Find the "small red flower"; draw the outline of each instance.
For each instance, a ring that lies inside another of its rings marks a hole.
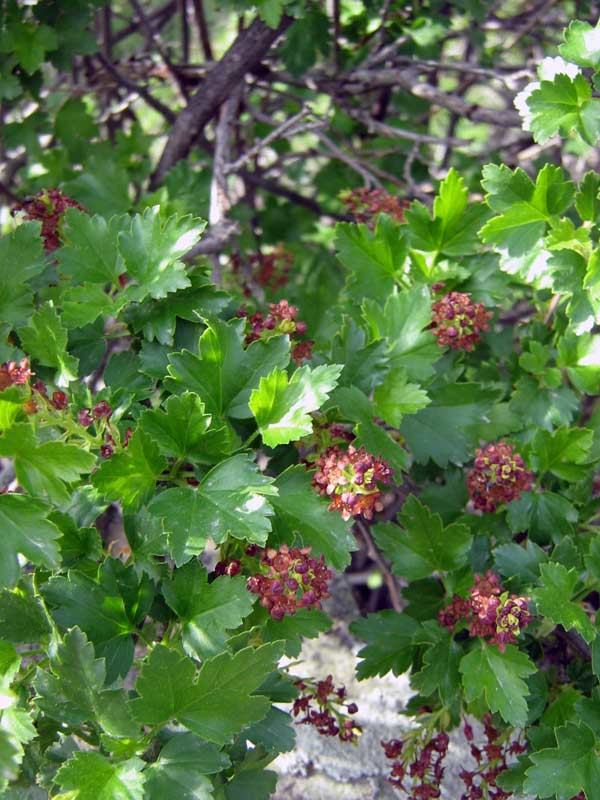
[[[490,444],[481,449],[477,449],[473,467],[467,475],[467,484],[472,502],[475,508],[485,512],[494,512],[499,505],[519,499],[522,492],[530,491],[535,479],[535,474],[528,470],[520,454],[514,452],[514,447],[503,441],[494,444]]]
[[[358,223],[367,223],[372,229],[379,214],[386,213],[399,223],[404,221],[404,213],[409,205],[409,201],[395,197],[383,189],[379,188],[371,190],[365,187],[361,187],[351,190],[347,190],[340,193],[339,198]]]
[[[58,390],[53,393],[49,403],[56,409],[59,410],[65,410],[68,406],[68,399],[67,395],[62,391]]]
[[[474,346],[479,340],[481,333],[489,330],[489,320],[492,316],[492,312],[487,312],[482,303],[474,303],[469,294],[452,291],[445,295],[432,305],[433,316],[432,321],[432,331],[440,346],[447,346],[453,349],[473,350]]]
[[[42,236],[45,248],[49,253],[60,247],[60,224],[65,211],[70,207],[78,208],[82,211],[88,211],[81,204],[56,189],[42,190],[31,199],[19,203],[14,207],[13,212],[24,211],[26,220],[39,220],[42,224]]]
[[[112,410],[106,401],[102,400],[93,407],[92,412],[93,417],[97,420],[104,417],[108,419],[112,415]]]
[[[29,368],[30,363],[28,358],[23,358],[18,363],[14,361],[9,361],[0,365],[0,391],[5,389],[12,385],[25,385],[34,374]]]

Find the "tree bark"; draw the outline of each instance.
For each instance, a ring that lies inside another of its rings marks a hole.
[[[292,18],[284,16],[276,29],[270,28],[258,18],[241,33],[223,57],[207,74],[204,80],[196,92],[190,99],[188,106],[178,115],[157,167],[150,180],[150,189],[156,189],[176,162],[187,156],[196,138],[234,88],[238,86],[246,73],[256,67],[275,41],[293,22]]]

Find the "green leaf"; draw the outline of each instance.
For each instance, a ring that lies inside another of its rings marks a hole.
[[[399,482],[402,471],[408,469],[409,461],[407,452],[398,442],[391,438],[390,433],[373,421],[377,412],[372,402],[357,387],[343,387],[336,390],[331,399],[332,404],[339,408],[342,416],[356,423],[354,430],[356,438],[353,444],[357,447],[364,446],[368,453],[381,456],[395,472],[397,482]]]
[[[33,312],[33,292],[26,282],[44,269],[43,249],[39,222],[27,222],[0,238],[0,320],[18,326],[24,325]]]
[[[159,447],[163,455],[181,459],[188,458],[194,460],[197,455],[202,459],[203,451],[202,444],[211,423],[211,416],[204,413],[204,404],[198,395],[191,392],[184,392],[181,396],[170,396],[165,405],[165,410],[149,410],[143,413],[140,419],[140,427]]]
[[[555,75],[552,81],[542,80],[539,88],[530,93],[526,101],[531,113],[530,127],[536,142],[542,144],[559,132],[562,137],[569,137],[573,131],[577,131],[588,145],[595,145],[600,131],[600,100],[592,97],[592,88],[583,75],[579,74],[572,78],[568,74],[560,73]]]
[[[430,404],[430,400],[427,394],[418,384],[408,383],[406,371],[403,367],[389,371],[384,379],[375,389],[374,398],[378,414],[385,422],[399,429],[404,415],[413,414]]]
[[[259,16],[269,27],[274,29],[277,28],[281,20],[286,3],[286,0],[258,0],[256,6]]]
[[[479,232],[484,242],[507,250],[510,255],[519,256],[531,251],[545,232],[546,225],[552,217],[564,212],[571,202],[574,190],[573,183],[564,180],[564,172],[558,167],[547,163],[538,173],[535,185],[521,168],[512,171],[506,166],[486,165],[483,170],[482,186],[487,191],[486,200],[493,211],[502,212],[488,221]]]
[[[311,477],[304,467],[297,465],[288,468],[277,477],[275,485],[279,493],[269,499],[275,512],[274,527],[278,534],[290,544],[299,540],[302,546],[310,546],[315,556],[323,555],[328,565],[341,571],[350,563],[350,552],[357,548],[349,523],[344,521],[339,514],[328,511],[326,502],[316,494],[311,484]]]
[[[40,605],[34,598],[19,591],[11,591],[3,588],[0,592],[0,627],[2,631],[2,637],[7,641],[15,643],[34,643],[38,642],[49,634],[50,630],[48,622]]]
[[[54,780],[64,790],[74,790],[77,800],[144,800],[144,792],[145,774],[141,771],[146,763],[136,757],[115,765],[97,751],[76,752],[66,763],[59,768]]]
[[[244,737],[257,746],[263,748],[273,754],[277,753],[288,752],[294,749],[296,737],[293,722],[290,714],[278,708],[273,706],[265,718],[254,724],[244,731]]]
[[[527,718],[527,705],[526,698],[530,692],[524,678],[535,673],[536,668],[528,656],[512,645],[506,646],[505,651],[501,653],[496,646],[490,646],[481,641],[479,646],[474,649],[462,658],[459,666],[467,702],[472,702],[483,695],[491,712],[498,712],[508,724],[519,727],[525,726]]]
[[[32,316],[27,327],[19,328],[19,334],[23,348],[31,357],[44,366],[53,367],[57,370],[55,380],[59,386],[66,386],[71,381],[77,379],[78,369],[78,359],[67,353],[67,330],[63,327],[57,312],[51,302],[40,307]]]
[[[68,98],[56,113],[54,124],[55,134],[68,150],[71,161],[80,162],[85,159],[90,140],[98,135],[98,127],[90,114],[83,99],[79,98]]]
[[[335,244],[339,260],[349,272],[347,288],[352,297],[361,302],[364,297],[372,298],[376,302],[384,303],[393,291],[396,285],[404,282],[404,264],[407,254],[407,243],[401,226],[383,214],[378,221],[374,232],[363,224],[337,223]]]
[[[543,549],[529,539],[523,545],[512,542],[501,545],[493,550],[495,567],[501,575],[507,579],[516,580],[526,585],[538,582],[540,565],[547,560],[547,555]]]
[[[437,389],[429,391],[431,403],[413,415],[404,419],[400,429],[417,462],[424,463],[430,459],[444,468],[450,462],[460,465],[470,458],[474,446],[477,442],[477,438],[469,428],[488,419],[492,404],[498,397],[496,390],[484,388],[477,383],[456,383],[444,385]]]
[[[284,655],[296,659],[300,654],[303,640],[316,638],[322,633],[326,632],[332,627],[333,621],[325,612],[314,608],[299,608],[293,616],[286,615],[282,620],[273,620],[270,616],[261,628],[261,634],[263,642],[285,641]]]
[[[45,60],[47,53],[54,50],[58,47],[58,38],[55,29],[46,25],[30,22],[11,22],[0,36],[0,52],[15,52],[20,64],[28,75],[33,75],[40,67]]]
[[[157,479],[166,467],[166,461],[160,454],[159,448],[143,431],[138,430],[133,435],[126,450],[116,454],[102,464],[92,477],[92,483],[104,498],[109,501],[120,500],[125,508],[136,509],[149,499],[154,491]]]
[[[275,791],[278,778],[278,774],[272,770],[256,769],[243,769],[236,773],[232,779],[224,786],[225,800],[248,800],[250,797],[253,800],[269,800]]]
[[[282,648],[276,643],[263,646],[257,649],[245,648],[234,655],[224,653],[204,662],[198,673],[193,662],[162,645],[156,645],[144,663],[135,687],[140,697],[130,702],[134,715],[142,724],[159,725],[175,719],[186,728],[210,742],[223,746],[246,726],[263,718],[269,711],[270,703],[267,698],[254,694],[267,676],[275,668]]]
[[[600,26],[598,22],[594,28],[587,22],[575,20],[570,22],[568,27],[564,32],[565,42],[558,47],[559,51],[564,59],[581,67],[597,70],[600,65]]]
[[[108,221],[98,215],[92,216],[73,207],[64,212],[62,234],[63,245],[57,252],[59,269],[80,283],[87,283],[117,286],[119,276],[126,271],[118,251],[117,244],[118,233],[126,230],[129,223],[129,216],[113,216]]]
[[[302,15],[287,31],[284,45],[281,49],[281,56],[287,69],[293,76],[298,77],[315,64],[319,53],[324,56],[328,55],[330,48],[329,18],[317,5],[308,5]]]
[[[517,380],[515,389],[510,404],[510,410],[521,417],[524,424],[528,423],[547,430],[551,430],[557,426],[570,424],[579,406],[578,398],[570,388],[564,385],[557,388],[545,388],[533,377],[526,375]]]
[[[542,588],[534,590],[533,597],[539,612],[555,624],[560,624],[567,630],[575,628],[588,643],[595,639],[596,632],[588,616],[579,604],[571,601],[578,581],[578,572],[574,569],[568,570],[561,564],[553,562],[540,565]]]
[[[205,776],[225,770],[231,765],[228,756],[213,745],[203,741],[190,732],[173,736],[162,749],[158,759],[147,767],[144,773],[146,777],[145,794],[146,800],[210,800],[212,796],[212,782]]]
[[[434,514],[413,495],[409,495],[398,518],[402,528],[390,522],[379,524],[373,527],[373,534],[378,545],[392,563],[394,572],[407,578],[412,581],[428,577],[434,572],[452,572],[464,566],[467,562],[472,540],[472,535],[468,526],[457,523],[444,527],[441,518],[438,514]]]
[[[343,369],[339,379],[339,386],[355,386],[367,394],[379,383],[388,370],[388,345],[383,339],[366,344],[366,332],[348,317],[344,317],[341,325],[333,341],[329,359],[332,363],[343,364]]]
[[[18,553],[33,563],[51,569],[58,567],[60,560],[57,543],[60,533],[57,527],[46,518],[50,510],[45,503],[23,495],[13,494],[0,495],[0,522],[2,533],[0,548],[0,586],[9,588],[15,586],[19,578],[21,570],[18,559]]]
[[[575,481],[584,477],[589,470],[584,464],[589,458],[594,436],[593,431],[583,428],[574,428],[570,429],[565,426],[558,429],[552,433],[544,430],[537,430],[531,445],[531,464],[536,474],[541,475],[545,472],[550,471],[559,478],[569,481]]]
[[[564,797],[572,797],[583,791],[587,800],[600,800],[600,763],[596,752],[597,742],[596,738],[588,726],[570,722],[555,731],[557,746],[546,748],[530,755],[533,766],[527,768],[523,791],[541,797],[553,797],[559,800]]]
[[[578,336],[572,331],[568,331],[558,341],[557,347],[558,351],[557,366],[565,369],[570,381],[579,391],[589,394],[596,394],[600,392],[600,351],[599,340],[594,334],[584,333]]]
[[[415,653],[414,639],[420,628],[419,624],[411,617],[392,610],[385,610],[354,621],[349,627],[353,635],[368,643],[358,653],[358,657],[363,659],[357,666],[357,676],[359,680],[378,675],[383,676],[392,671],[395,676],[406,672],[412,664]]]
[[[408,227],[410,246],[414,249],[439,255],[454,256],[468,255],[477,251],[479,242],[476,235],[487,213],[485,206],[481,203],[468,204],[468,192],[463,179],[455,169],[451,168],[447,176],[441,184],[433,206],[433,214],[431,218],[427,207],[418,201],[414,201],[406,213],[406,222]]]
[[[118,236],[119,250],[128,276],[134,283],[127,286],[124,294],[127,299],[139,302],[148,296],[155,298],[163,298],[169,293],[191,286],[181,259],[199,240],[206,223],[188,216],[180,217],[174,214],[165,220],[161,215],[159,207],[145,209],[144,214],[138,214],[133,217],[131,231],[122,231]]]
[[[369,298],[362,303],[362,315],[368,329],[370,340],[377,341],[383,338],[387,343],[391,366],[395,368],[406,368],[408,379],[425,380],[435,372],[433,365],[442,356],[442,351],[430,330],[432,317],[430,293],[427,287],[416,287],[412,289],[393,293],[388,296],[384,306],[378,305]],[[365,296],[371,297],[368,291]]]
[[[249,406],[259,426],[264,443],[271,448],[295,440],[312,433],[312,419],[308,414],[320,408],[336,385],[343,367],[338,365],[323,365],[312,369],[307,366],[297,368],[289,380],[287,372],[276,367],[268,376],[261,378],[258,388],[251,392]]]
[[[208,321],[208,327],[199,340],[199,357],[186,350],[169,355],[169,377],[165,386],[175,393],[183,388],[197,393],[205,404],[206,412],[220,418],[227,414],[235,418],[251,418],[251,412],[247,406],[251,391],[258,386],[260,378],[267,375],[275,368],[285,368],[289,362],[289,337],[282,336],[252,343],[247,349],[243,348],[245,321],[240,319],[228,324],[216,318]]]
[[[70,287],[66,289],[61,298],[62,314],[62,320],[68,327],[79,328],[92,323],[100,316],[105,317],[116,312],[113,301],[103,288],[95,284]]]
[[[415,637],[415,644],[426,645],[420,670],[411,676],[411,685],[421,694],[426,697],[430,696],[438,691],[441,702],[448,707],[453,703],[460,685],[459,663],[461,659],[462,649],[455,641],[450,631],[432,619],[423,624],[422,629]]]
[[[33,685],[37,693],[36,704],[46,715],[59,722],[74,726],[91,721],[100,725],[107,734],[117,737],[137,736],[137,727],[128,713],[125,691],[116,689],[104,690],[106,671],[104,659],[95,659],[93,646],[81,630],[75,627],[66,634],[63,641],[51,657],[51,673],[38,669]]]
[[[577,522],[578,516],[577,510],[564,496],[546,491],[538,494],[530,492],[525,493],[517,500],[513,501],[508,505],[507,520],[509,527],[513,533],[528,531],[530,536],[540,544],[547,544],[550,540],[558,541],[573,531],[573,524]]]
[[[222,543],[228,535],[257,544],[264,545],[271,527],[269,518],[273,511],[265,496],[274,496],[273,480],[263,475],[247,455],[239,454],[222,462],[209,472],[195,490],[189,487],[167,489],[155,497],[148,507],[152,514],[165,519],[165,529],[169,532],[170,552],[178,567],[195,555],[201,553],[209,536],[217,544]]]
[[[92,213],[98,213],[109,217],[114,214],[121,214],[128,211],[131,205],[129,194],[129,177],[127,171],[116,160],[109,157],[104,153],[95,153],[86,160],[83,171],[75,178],[66,182],[64,188],[68,195],[77,200]]]
[[[225,575],[217,578],[209,584],[207,574],[198,561],[194,560],[175,571],[172,580],[163,583],[163,591],[166,602],[183,623],[183,645],[187,654],[202,660],[218,654],[226,649],[226,641],[229,631],[234,631],[251,612],[255,598],[246,588],[246,578],[242,576],[230,577]]]
[[[117,677],[126,675],[132,663],[134,644],[130,634],[141,621],[149,610],[153,597],[152,583],[147,576],[139,581],[132,566],[126,567],[114,559],[107,559],[100,569],[98,579],[94,580],[80,572],[72,571],[66,576],[55,575],[43,588],[44,597],[54,608],[52,615],[59,625],[65,628],[78,626],[94,644],[96,655],[106,659],[106,681],[109,686]]]
[[[579,186],[579,190],[575,196],[575,206],[580,217],[584,221],[596,222],[600,215],[600,202],[599,198],[600,186],[600,177],[597,173],[590,171],[585,174]]]
[[[31,426],[27,423],[16,423],[0,437],[0,455],[13,457],[15,461],[15,471],[19,482],[23,488],[33,495],[39,495],[59,504],[68,502],[70,495],[66,485],[80,480],[80,476],[91,471],[96,461],[95,456],[75,445],[71,445],[58,441],[49,441],[40,445]]]

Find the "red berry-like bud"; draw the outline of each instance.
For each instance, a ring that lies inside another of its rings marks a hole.
[[[497,506],[506,503],[519,499],[522,492],[530,491],[536,476],[527,469],[522,457],[514,451],[513,446],[501,441],[495,444],[490,444],[481,449],[477,449],[473,467],[467,475],[467,484],[472,502],[476,509],[486,512],[494,512]]]
[[[102,457],[106,459],[110,458],[112,456],[113,452],[113,447],[109,444],[103,444],[100,448],[100,452]]]
[[[87,427],[94,421],[90,413],[90,409],[80,409],[77,414],[77,420],[82,426]]]
[[[62,391],[58,390],[53,393],[50,402],[53,407],[58,410],[65,410],[68,406],[68,399],[66,394]]]
[[[450,292],[432,305],[432,331],[440,346],[448,346],[453,349],[473,350],[474,346],[479,340],[481,333],[489,330],[489,320],[492,316],[491,312],[487,312],[481,303],[474,303],[468,293]]]
[[[45,384],[40,380],[36,380],[32,385],[32,389],[37,392],[44,397],[47,396],[47,388]]]
[[[94,419],[99,419],[103,417],[108,419],[111,415],[112,411],[110,407],[107,402],[103,400],[98,403],[93,407],[92,412]]]

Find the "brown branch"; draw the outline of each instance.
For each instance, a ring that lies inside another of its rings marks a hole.
[[[152,25],[155,30],[162,28],[176,10],[177,6],[177,0],[170,0],[153,12],[146,15],[147,20]],[[113,38],[113,43],[117,43],[130,36],[138,32],[142,20],[137,19],[115,34]]]
[[[190,100],[188,105],[179,115],[174,125],[156,169],[151,177],[150,188],[155,190],[160,184],[169,170],[181,159],[186,157],[196,138],[224,101],[240,83],[247,72],[257,66],[276,40],[292,23],[292,18],[284,16],[277,29],[271,29],[257,18],[249,27],[241,32],[220,61],[208,72],[205,79]]]
[[[158,100],[144,87],[131,80],[118,71],[111,62],[105,57],[103,53],[97,53],[97,57],[106,69],[118,83],[132,92],[134,92],[146,101],[146,103],[157,111],[171,124],[175,122],[176,118],[176,114],[170,109]]]
[[[197,24],[199,38],[206,61],[212,61],[214,57],[213,56],[208,27],[206,19],[202,0],[192,0]]]
[[[355,526],[364,542],[369,556],[377,565],[382,574],[385,583],[388,590],[392,606],[399,614],[403,609],[403,605],[396,579],[390,570],[389,567],[379,552],[367,525],[361,521],[357,519]]]

